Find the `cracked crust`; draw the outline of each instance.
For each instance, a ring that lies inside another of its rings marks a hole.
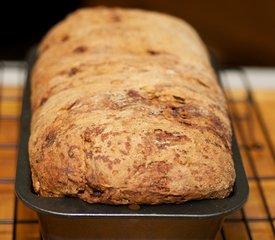
[[[40,45],[38,59],[32,74],[32,106],[33,112],[29,148],[30,160],[34,189],[40,196],[74,196],[91,203],[122,204],[144,204],[181,203],[192,199],[215,198],[224,198],[230,194],[235,179],[235,175],[231,152],[231,132],[225,100],[210,66],[205,48],[195,31],[187,24],[181,20],[159,13],[137,10],[102,7],[78,10],[54,27],[46,36]]]

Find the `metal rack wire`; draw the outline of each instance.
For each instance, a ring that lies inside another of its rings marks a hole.
[[[38,222],[37,217],[33,214],[20,203],[19,202],[14,194],[15,170],[17,154],[17,140],[20,121],[21,103],[24,83],[26,74],[27,66],[25,62],[14,62],[0,61],[0,130],[1,134],[0,141],[0,216],[0,239],[39,239]],[[30,229],[34,230],[33,225],[36,225],[34,233],[29,234]],[[31,226],[26,228],[23,226]]]
[[[262,112],[250,83],[249,78],[244,69],[239,68],[237,69],[222,69],[220,73],[222,81],[226,88],[225,93],[228,100],[230,113],[237,136],[249,182],[251,191],[249,200],[243,209],[227,218],[216,240],[227,239],[275,239],[275,206],[272,200],[272,193],[275,197],[275,153],[269,129],[265,122]],[[14,195],[14,187],[18,132],[20,121],[21,104],[23,87],[27,69],[26,63],[22,62],[8,62],[0,61],[0,239],[40,239],[39,226],[36,214],[32,211],[26,208]],[[230,85],[230,79],[228,75],[229,71],[234,71],[238,73],[239,79],[242,85],[242,88],[237,95]]]
[[[263,118],[263,115],[257,101],[248,76],[243,68],[238,68],[233,70],[238,72],[243,86],[241,92],[241,97],[238,98],[234,97],[234,90],[228,86],[225,91],[229,105],[230,114],[233,121],[234,127],[238,134],[238,139],[242,154],[243,160],[245,163],[249,184],[250,186],[254,184],[258,193],[259,201],[263,207],[264,216],[256,216],[250,217],[251,213],[247,207],[253,199],[254,192],[254,188],[251,188],[251,195],[248,202],[240,212],[240,217],[231,217],[226,220],[226,222],[242,222],[245,227],[244,235],[242,239],[258,239],[264,237],[264,234],[269,235],[269,239],[275,239],[275,226],[274,205],[271,203],[273,199],[269,199],[267,191],[264,186],[266,182],[273,181],[275,180],[275,171],[267,173],[265,171],[259,170],[259,165],[263,159],[261,159],[259,153],[265,150],[270,156],[270,167],[274,167],[275,159],[274,149],[268,128]],[[253,223],[264,223],[269,230],[260,237],[260,234],[254,233],[253,227]],[[222,80],[224,85],[229,86],[229,80],[225,73],[222,78]],[[224,227],[221,231],[222,239],[226,239]],[[256,131],[260,131],[261,138],[259,139],[256,135]],[[229,69],[223,69],[224,72],[229,71]],[[240,105],[242,105],[242,110],[240,109]],[[258,153],[258,158],[256,153]]]

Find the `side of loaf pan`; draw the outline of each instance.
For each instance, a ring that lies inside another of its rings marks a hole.
[[[235,136],[233,135],[232,149],[234,162],[236,173],[236,180],[233,191],[228,198],[219,200],[215,199],[211,200],[190,201],[183,204],[166,204],[154,206],[141,205],[138,209],[125,206],[115,206],[100,204],[89,204],[77,198],[53,198],[39,197],[34,191],[32,187],[31,176],[28,154],[28,141],[30,133],[30,122],[31,118],[30,99],[30,77],[29,75],[25,89],[23,99],[19,148],[16,179],[16,194],[26,205],[38,213],[41,229],[43,239],[135,239],[214,239],[218,232],[222,224],[225,217],[241,208],[245,202],[248,196],[248,186],[240,155]],[[30,53],[28,60],[30,70],[35,60],[35,48]]]

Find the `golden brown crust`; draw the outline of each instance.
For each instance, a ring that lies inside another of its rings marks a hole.
[[[214,198],[224,198],[230,193],[235,179],[235,175],[231,152],[231,132],[225,100],[218,85],[203,45],[194,30],[181,20],[158,13],[136,10],[113,8],[94,8],[79,10],[72,14],[52,29],[43,40],[39,48],[39,57],[32,74],[32,106],[33,112],[31,134],[29,145],[30,160],[35,191],[42,196],[76,196],[91,203],[98,202],[112,204],[145,203],[149,204],[170,203],[180,203],[191,199]]]

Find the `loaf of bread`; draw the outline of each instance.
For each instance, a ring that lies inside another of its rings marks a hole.
[[[205,47],[196,32],[184,21],[168,15],[142,10],[98,7],[78,10],[50,30],[38,47],[37,60],[32,72],[31,87],[32,113],[31,134],[29,142],[29,153],[34,191],[43,196],[62,197],[67,196],[78,197],[90,203],[123,204],[143,204],[182,203],[189,200],[209,198],[223,198],[228,196],[232,189],[235,178],[231,149],[231,130],[225,98],[218,84]]]

